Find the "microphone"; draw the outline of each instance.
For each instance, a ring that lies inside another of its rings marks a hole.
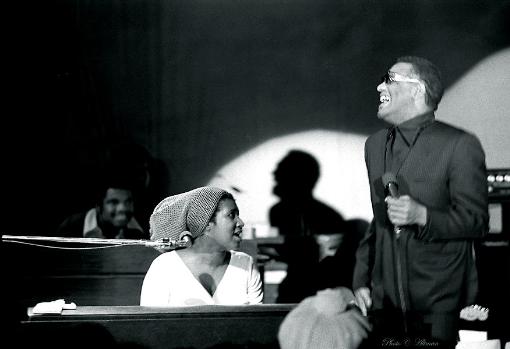
[[[382,180],[385,188],[390,195],[390,196],[394,198],[398,198],[399,197],[398,186],[397,182],[396,177],[393,173],[389,172],[387,172],[382,176]]]
[[[396,177],[393,173],[389,172],[383,173],[382,180],[385,188],[390,195],[390,196],[394,198],[398,198],[399,196],[398,186],[397,182]],[[398,237],[399,233],[400,235],[401,229],[401,228],[397,226],[394,226],[394,231]]]
[[[191,232],[187,231],[183,231],[179,236],[179,243],[183,248],[187,248],[192,246],[192,237]]]
[[[192,237],[191,232],[187,231],[183,231],[176,240],[170,240],[169,238],[165,238],[154,241],[146,241],[145,246],[149,247],[153,247],[164,251],[168,251],[172,250],[177,249],[187,248],[192,246]]]

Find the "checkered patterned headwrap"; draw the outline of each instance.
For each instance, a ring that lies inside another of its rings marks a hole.
[[[150,236],[151,240],[158,240],[164,238],[168,238],[172,240],[178,239],[180,234],[185,231],[191,232],[193,239],[201,235],[214,213],[221,198],[225,195],[230,193],[222,189],[214,187],[201,187],[190,191],[165,198],[156,206],[150,218]]]

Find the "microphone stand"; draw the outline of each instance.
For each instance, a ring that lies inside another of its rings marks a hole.
[[[123,246],[142,246],[158,248],[168,250],[188,247],[189,243],[186,241],[179,241],[167,239],[162,239],[155,241],[139,239],[115,239],[93,238],[54,237],[42,236],[26,236],[6,235],[2,235],[2,242],[19,243],[24,243],[25,241],[32,242],[46,242],[69,243],[76,243],[96,245]]]

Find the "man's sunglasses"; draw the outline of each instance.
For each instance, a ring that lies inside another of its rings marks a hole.
[[[389,71],[384,75],[383,75],[381,79],[381,83],[383,82],[386,84],[390,84],[394,82],[412,82],[421,84],[424,88],[426,88],[425,87],[423,82],[417,79],[407,77],[394,72]]]

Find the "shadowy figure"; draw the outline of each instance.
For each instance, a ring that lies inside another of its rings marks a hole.
[[[277,227],[282,236],[313,236],[319,234],[328,234],[339,233],[343,227],[344,220],[342,216],[331,207],[319,201],[313,197],[313,190],[320,175],[319,165],[316,159],[308,153],[297,150],[292,150],[279,162],[274,173],[276,184],[272,192],[282,200],[270,209],[269,217],[271,225]]]
[[[318,289],[320,279],[318,271],[319,263],[324,257],[334,255],[337,248],[341,242],[346,226],[342,215],[329,206],[314,198],[313,191],[320,174],[319,164],[315,158],[308,153],[297,150],[292,150],[280,161],[274,173],[276,184],[273,191],[281,200],[271,208],[269,214],[270,224],[279,230],[279,234],[284,237],[284,243],[278,251],[282,260],[288,264],[287,275],[280,285],[279,290],[278,302],[285,303],[296,303],[308,296],[315,294]],[[336,272],[341,273],[341,265]]]

